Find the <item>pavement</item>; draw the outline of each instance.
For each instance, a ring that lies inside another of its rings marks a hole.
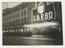
[[[62,45],[62,42],[57,38],[52,38],[47,35],[46,36],[44,35],[33,35],[28,37],[20,36],[3,36],[3,45]]]

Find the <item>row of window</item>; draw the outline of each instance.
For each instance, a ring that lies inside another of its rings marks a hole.
[[[16,14],[14,13],[10,15],[6,16],[3,17],[3,22],[6,22],[14,20],[19,20],[17,19],[26,17],[28,13],[27,14],[27,9],[25,10],[20,12],[20,11],[17,13]]]
[[[29,22],[30,21],[26,20],[26,17],[23,21],[22,19],[11,22],[6,23],[2,26],[6,27],[4,26],[8,27],[12,27],[17,26],[15,27],[20,26],[21,26],[25,24],[28,24]]]

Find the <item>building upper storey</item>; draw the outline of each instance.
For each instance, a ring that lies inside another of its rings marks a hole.
[[[22,2],[22,3],[17,5],[11,8],[7,8],[3,10],[3,16],[5,16],[12,13],[17,12],[17,11],[22,10],[27,7],[30,9],[30,8],[33,8],[34,5],[35,7],[40,4],[40,2]],[[51,2],[48,2],[46,3],[46,2],[43,2],[43,3],[48,5],[51,4]],[[52,3],[53,3],[53,2]]]
[[[22,10],[27,7],[30,8],[32,8],[35,4],[35,2],[22,2],[22,3],[18,5],[11,8],[7,8],[3,10],[3,16],[5,16],[12,13],[16,12],[20,10]]]

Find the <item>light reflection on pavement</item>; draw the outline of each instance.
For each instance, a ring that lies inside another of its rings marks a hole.
[[[16,36],[11,36],[5,37],[4,43],[5,42],[4,44],[9,45],[50,45],[55,44],[53,42],[55,41],[56,42],[54,39],[50,38],[40,35],[33,35],[30,37],[20,37],[22,36],[18,37],[20,36],[16,37],[18,36],[14,37]]]

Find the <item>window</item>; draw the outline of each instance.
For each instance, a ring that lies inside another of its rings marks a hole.
[[[26,10],[24,10],[24,15],[26,15]]]
[[[17,18],[17,13],[16,15],[16,20]]]
[[[19,12],[18,15],[19,17]]]
[[[15,17],[15,13],[13,16],[13,20]]]
[[[23,16],[23,10],[21,13],[21,16]]]
[[[33,15],[36,15],[37,13],[37,9],[34,9],[33,11]]]

